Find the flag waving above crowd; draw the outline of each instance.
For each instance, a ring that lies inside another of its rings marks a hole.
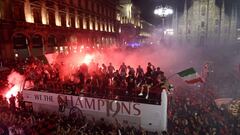
[[[203,79],[201,77],[196,71],[195,69],[191,67],[192,68],[189,68],[180,72],[176,73],[187,83],[190,84],[194,84],[199,82],[203,83]]]

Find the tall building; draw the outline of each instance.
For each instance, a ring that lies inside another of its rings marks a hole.
[[[152,24],[148,22],[145,20],[141,20],[141,25],[142,25],[139,35],[139,41],[143,44],[147,44],[145,45],[150,44],[151,44],[152,40],[151,40],[153,36],[153,33],[156,27]]]
[[[118,0],[0,0],[0,58],[5,59],[10,59],[16,57],[40,56],[52,52],[57,51],[61,53],[75,51],[84,47],[85,46],[96,48],[101,48],[116,44],[118,36],[119,24],[117,17]]]
[[[140,9],[133,4],[132,0],[121,0],[119,1],[120,5],[120,10],[119,8],[120,13],[119,13],[121,25],[120,26],[120,39],[122,44],[127,44],[132,42],[136,42],[139,36],[141,28],[142,28],[141,20],[140,15]]]
[[[237,41],[237,12],[236,7],[233,6],[230,14],[226,14],[225,4],[223,0],[221,6],[216,6],[216,0],[192,0],[189,7],[190,0],[185,0],[183,15],[176,11],[173,17],[173,27],[174,31],[175,39],[178,43],[187,44],[195,44],[199,46],[225,44],[235,44]]]

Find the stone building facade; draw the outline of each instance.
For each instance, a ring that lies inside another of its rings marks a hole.
[[[0,0],[0,59],[10,59],[16,57],[38,56],[55,51],[64,52],[66,51],[77,50],[84,47],[101,48],[107,47],[112,45],[116,45],[118,38],[120,21],[117,20],[117,8],[119,4],[118,0]]]
[[[140,15],[141,13],[139,8],[133,4],[132,0],[121,0],[119,1],[120,5],[119,11],[120,11],[119,15],[121,24],[120,27],[120,40],[121,44],[126,45],[133,42],[137,42],[139,38],[140,31],[143,27],[141,21]]]
[[[176,12],[173,16],[173,20],[174,38],[178,43],[185,44],[189,44],[193,45],[194,44],[198,46],[215,45],[220,44],[224,45],[225,44],[235,44],[237,41],[237,9],[233,6],[230,14],[226,14],[224,1],[220,6],[216,6],[216,0],[193,0],[190,6],[188,8],[187,4],[190,0],[185,0],[184,10],[183,14]]]

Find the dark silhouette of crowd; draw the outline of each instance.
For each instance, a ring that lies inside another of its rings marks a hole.
[[[145,73],[144,70],[140,65],[135,71],[135,69],[122,63],[122,64],[118,70],[110,63],[107,67],[104,63],[100,66],[94,63],[88,65],[82,64],[73,74],[61,79],[60,70],[61,65],[48,65],[38,61],[28,62],[19,67],[15,68],[16,71],[20,72],[26,76],[26,79],[34,84],[34,88],[31,90],[42,90],[50,92],[55,92],[78,95],[83,94],[87,96],[90,96],[106,98],[117,97],[124,100],[129,100],[129,96],[136,97],[141,96],[145,101],[147,97],[150,100],[156,98],[160,99],[161,89],[170,87],[164,74],[159,68],[156,68],[149,62]],[[22,101],[24,100],[20,92],[16,97],[11,96],[8,103],[7,99],[0,95],[0,134],[6,135],[10,134],[17,135],[51,135],[55,134],[60,135],[74,135],[78,134],[83,135],[153,135],[159,133],[153,133],[146,131],[140,127],[133,127],[127,123],[121,125],[117,120],[113,123],[106,122],[104,119],[96,120],[93,118],[90,120],[83,117],[80,119],[71,119],[71,117],[62,116],[57,113],[33,112],[31,107],[29,107]],[[217,106],[214,100],[215,98],[213,91],[208,89],[194,90],[186,88],[176,88],[168,97],[168,131],[161,134],[164,135],[236,135],[240,134],[240,116],[234,116],[229,113],[227,108]],[[125,97],[128,99],[122,99]]]
[[[98,63],[92,62],[88,65],[83,63],[79,66],[72,65],[68,67],[69,72],[66,76],[66,74],[62,75],[63,70],[62,67],[66,67],[65,63],[57,63],[53,65],[45,64],[38,60],[32,60],[25,63],[20,69],[15,68],[15,70],[19,71],[24,75],[26,79],[25,88],[29,89],[31,88],[27,86],[35,86],[30,89],[33,90],[40,90],[48,92],[61,93],[75,95],[81,95],[94,97],[115,99],[122,100],[129,100],[143,102],[160,104],[161,98],[161,92],[163,88],[167,89],[171,87],[166,78],[163,71],[161,71],[160,67],[156,67],[149,62],[145,73],[143,68],[139,65],[136,70],[134,68],[123,63],[121,65],[118,70],[111,62],[108,66],[104,64],[100,65]]]
[[[55,134],[60,135],[74,135],[78,134],[83,135],[159,135],[160,133],[155,132],[155,133],[146,131],[140,127],[133,127],[127,123],[123,124],[120,124],[117,119],[112,124],[103,119],[97,120],[93,118],[89,120],[84,117],[78,118],[67,117],[59,114],[58,113],[34,112],[29,108],[20,106],[16,107],[16,103],[12,103],[15,99],[11,97],[9,105],[6,99],[0,96],[0,134],[27,135],[34,135],[47,134],[51,135]],[[240,117],[231,115],[227,110],[227,108],[218,108],[214,101],[214,95],[211,91],[205,90],[194,91],[186,89],[178,89],[169,96],[168,115],[168,131],[160,134],[163,135],[234,135],[238,135],[240,132]],[[21,94],[20,92],[16,98],[21,100]],[[17,104],[21,104],[19,101]]]
[[[7,99],[0,96],[0,135],[148,135],[158,135],[158,132],[150,132],[145,130],[140,127],[133,127],[127,122],[121,125],[116,118],[114,122],[110,122],[112,123],[106,121],[102,118],[98,120],[92,117],[92,119],[86,119],[84,116],[79,118],[75,117],[68,117],[58,113],[38,112],[33,112],[32,108],[27,108],[27,106],[22,107],[18,101],[18,108],[15,103],[16,98],[12,96],[9,100],[9,105]],[[21,99],[20,98],[21,93],[18,93],[17,99]]]
[[[218,107],[215,102],[215,95],[212,90],[204,89],[196,91],[197,90],[186,89],[178,89],[172,93],[174,94],[168,97],[170,101],[168,108],[168,130],[169,134],[174,135],[236,135],[240,134],[240,116],[235,117],[229,113],[227,106]]]

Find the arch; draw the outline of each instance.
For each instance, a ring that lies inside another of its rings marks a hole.
[[[32,49],[31,47],[32,55],[35,56],[42,56],[44,53],[44,44],[43,40],[44,42],[43,37],[41,34],[35,33],[37,34],[34,34],[31,38],[31,45]]]
[[[55,35],[51,34],[47,37],[48,47],[53,47],[58,46],[57,41],[57,39]]]
[[[30,53],[29,46],[29,39],[26,34],[25,34],[21,32],[17,32],[13,34],[12,37],[13,48],[15,57],[16,58],[25,59],[23,58],[29,57]]]
[[[61,35],[60,37],[59,35],[59,41],[58,39],[60,46],[65,46],[65,45],[67,41],[66,36],[65,35]]]
[[[52,53],[57,52],[59,48],[58,49],[57,37],[53,34],[49,34],[47,38],[47,46],[45,50],[46,53]]]
[[[42,35],[38,34],[34,34],[31,38],[32,44],[32,48],[42,48],[43,46],[43,39]]]
[[[28,37],[24,34],[22,33],[14,33],[12,37],[13,44],[13,48],[16,49],[26,49],[28,47],[29,43]]]

